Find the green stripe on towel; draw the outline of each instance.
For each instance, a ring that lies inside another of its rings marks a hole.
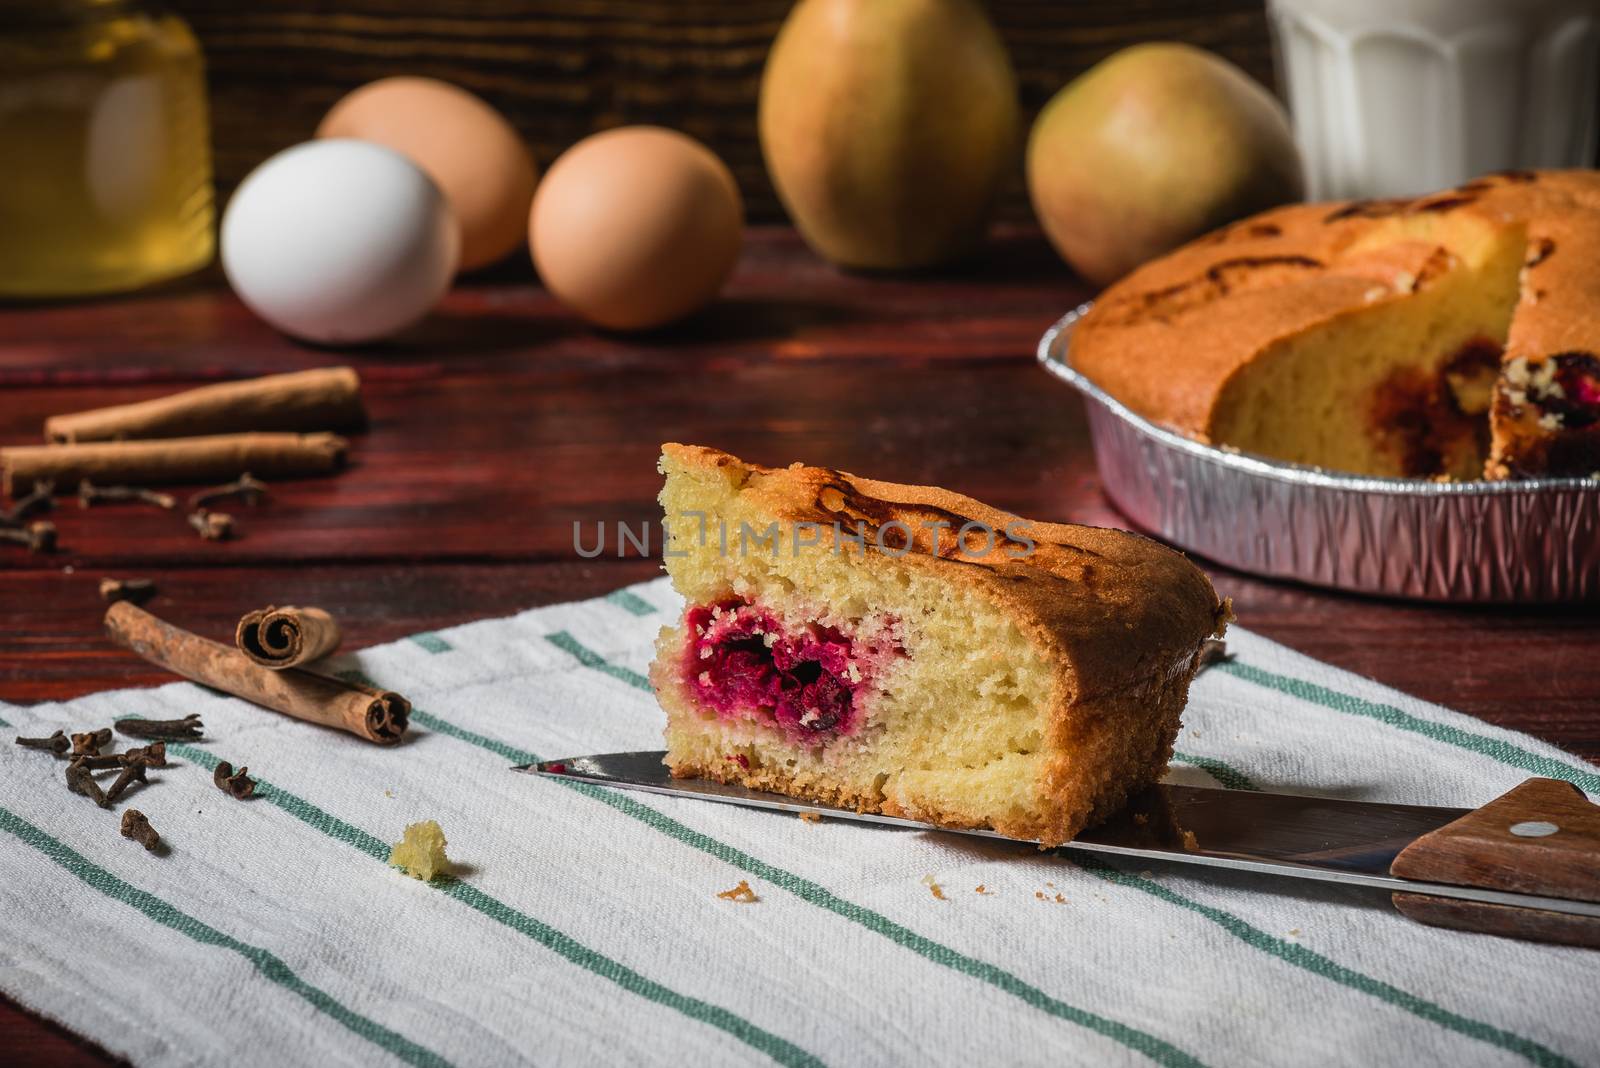
[[[1238,678],[1331,710],[1375,720],[1447,744],[1487,756],[1503,764],[1535,774],[1570,782],[1591,794],[1600,794],[1600,774],[1580,769],[1565,762],[1535,754],[1515,744],[1419,717],[1397,708],[1333,690],[1302,679],[1277,674],[1242,663],[1236,658],[1216,665],[1216,669]]]
[[[879,913],[839,897],[821,885],[756,858],[728,844],[694,830],[623,793],[585,783],[553,779],[650,826],[664,834],[862,926],[931,961],[987,983],[1047,1013],[1103,1035],[1165,1066],[1196,1066],[1202,1063],[1185,1051],[1149,1033],[1062,1002],[1014,974],[918,934]],[[610,663],[563,631],[546,636],[548,641],[574,656],[582,664],[649,692],[649,681],[638,673]],[[491,743],[488,749],[522,764],[540,759],[534,754]],[[460,738],[471,733],[449,725],[445,732]]]
[[[427,884],[495,921],[533,939],[574,964],[641,997],[726,1032],[780,1064],[800,1068],[821,1068],[822,1062],[812,1054],[728,1010],[671,989],[586,946],[557,929],[461,881],[453,880]],[[387,865],[390,847],[373,836],[316,807],[312,803],[258,778],[255,794],[331,838],[350,845]],[[168,742],[167,751],[214,771],[219,759],[208,752],[187,744]],[[341,677],[360,678],[359,672],[341,672]]]
[[[1342,965],[1309,948],[1272,935],[1233,914],[1182,895],[1150,879],[1124,872],[1102,861],[1079,854],[1070,858],[1074,864],[1116,885],[1137,889],[1168,903],[1199,914],[1253,948],[1326,979],[1368,995],[1455,1032],[1522,1056],[1533,1064],[1555,1068],[1577,1068],[1575,1063],[1540,1043],[1489,1024],[1457,1014],[1423,998]]]
[[[604,599],[635,616],[641,617],[653,614],[657,611],[650,603],[628,589],[622,588],[607,595]]]
[[[990,983],[1045,1011],[1110,1037],[1166,1066],[1196,1066],[1202,1062],[1156,1037],[1055,1000],[1018,977],[918,935],[879,914],[845,900],[802,877],[759,860],[733,847],[696,831],[617,791],[573,780],[554,778],[548,780],[577,791],[692,847],[859,924],[935,962]],[[538,755],[460,727],[433,714],[413,709],[412,720],[430,729],[484,749],[516,764],[532,764],[541,759]],[[354,680],[371,685],[371,681],[350,672]]]
[[[451,651],[453,646],[433,632],[420,632],[409,636],[408,640],[431,654],[438,654]]]
[[[622,666],[613,664],[580,643],[564,630],[544,636],[547,641],[574,657],[582,666],[599,671],[640,690],[652,692],[648,677]]]
[[[1259,792],[1260,788],[1247,775],[1221,760],[1174,751],[1172,761],[1197,767],[1203,770],[1219,783],[1227,789]]]
[[[1233,915],[1181,896],[1151,881],[1130,876],[1096,861],[1086,861],[1075,856],[1072,861],[1107,880],[1135,887],[1206,916],[1247,943],[1278,956],[1317,975],[1378,997],[1443,1027],[1494,1044],[1523,1056],[1538,1065],[1571,1065],[1565,1058],[1532,1040],[1453,1013],[1426,1000],[1341,965],[1306,948],[1277,939]],[[1203,768],[1229,788],[1252,790],[1259,789],[1245,774],[1216,759],[1174,754],[1176,758]],[[579,658],[587,666],[604,669],[605,661],[563,632],[549,639]],[[648,809],[659,820],[673,823],[667,817]],[[732,854],[739,851],[707,839]],[[600,797],[605,803],[617,805],[611,798]],[[665,830],[670,835],[683,841],[680,834]],[[761,875],[781,886],[782,881]],[[754,868],[744,868],[756,875]]]
[[[357,1035],[410,1064],[430,1068],[447,1068],[449,1061],[341,1004],[335,998],[300,978],[282,959],[262,948],[244,943],[185,913],[160,898],[135,887],[92,862],[36,826],[0,806],[0,827],[34,848],[92,888],[143,913],[148,918],[201,944],[231,950],[248,960],[262,976],[298,996]]]

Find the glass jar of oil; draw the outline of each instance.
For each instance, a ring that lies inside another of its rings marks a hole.
[[[0,298],[48,298],[125,291],[205,267],[214,254],[213,193],[202,58],[197,41],[181,18],[134,0],[0,0]]]

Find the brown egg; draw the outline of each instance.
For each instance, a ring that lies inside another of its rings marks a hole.
[[[535,197],[529,222],[529,246],[544,283],[556,297],[586,319],[609,329],[629,330],[656,327],[690,314],[716,296],[739,254],[743,211],[738,188],[728,168],[703,144],[679,132],[652,126],[616,128],[591,136],[564,152],[549,169]]]
[[[475,95],[449,83],[422,77],[390,77],[364,85],[342,98],[327,114],[316,131],[319,138],[353,138],[382,144],[410,158],[436,182],[450,204],[461,229],[460,269],[468,270],[498,261],[521,243],[538,173],[525,143],[500,112]]]

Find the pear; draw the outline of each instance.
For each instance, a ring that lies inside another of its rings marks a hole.
[[[1100,286],[1222,224],[1305,196],[1302,167],[1285,110],[1269,92],[1233,64],[1204,50],[1181,44],[1157,43],[1131,47],[1109,57],[1061,89],[1039,114],[1030,134],[1026,162],[1028,188],[1036,215],[1057,252],[1085,279]]]
[[[843,268],[909,270],[949,262],[970,250],[984,234],[997,193],[1015,165],[1021,127],[1016,78],[1001,41],[980,8],[970,0],[801,0],[789,14],[768,56],[760,89],[759,130],[764,159],[780,199],[805,241],[822,256]]]

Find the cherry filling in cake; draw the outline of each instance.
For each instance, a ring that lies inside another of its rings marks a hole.
[[[1454,472],[1468,478],[1481,467],[1489,446],[1489,425],[1484,415],[1489,410],[1498,373],[1502,347],[1490,338],[1471,339],[1443,361],[1435,372],[1419,367],[1397,368],[1372,391],[1368,433],[1388,451],[1405,477],[1423,477]]]
[[[738,599],[690,608],[685,620],[686,646],[684,668],[691,692],[701,708],[723,719],[753,718],[770,722],[795,741],[818,745],[858,730],[861,718],[859,692],[880,668],[886,656],[898,655],[898,646],[891,638],[862,642],[835,627],[814,623],[789,626],[761,607]]]
[[[1543,402],[1543,409],[1558,416],[1565,429],[1584,429],[1600,421],[1600,358],[1588,353],[1563,353],[1550,358],[1556,369],[1551,377],[1556,387]]]

